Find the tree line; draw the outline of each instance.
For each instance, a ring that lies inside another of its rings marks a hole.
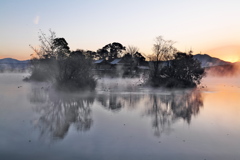
[[[74,51],[71,51],[66,40],[63,38],[57,38],[55,32],[51,31],[49,36],[40,31],[39,35],[40,47],[37,49],[30,46],[35,52],[31,59],[32,65],[32,72],[28,80],[43,81],[51,81],[57,88],[66,89],[87,89],[94,90],[96,86],[97,82],[92,72],[93,60],[98,60],[103,59],[110,62],[117,58],[129,59],[138,63],[144,61],[148,58],[149,62],[149,75],[145,83],[155,87],[163,86],[172,88],[177,87],[194,87],[201,82],[200,81],[204,75],[204,70],[199,62],[193,58],[192,52],[184,53],[180,52],[173,46],[174,42],[170,40],[165,40],[160,36],[156,38],[153,47],[153,54],[146,56],[140,53],[138,48],[134,46],[125,47],[120,43],[116,42],[110,43],[95,51],[78,49]]]

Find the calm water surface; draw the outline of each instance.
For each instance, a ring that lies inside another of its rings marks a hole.
[[[0,74],[0,159],[16,160],[27,159],[47,159],[51,160],[72,159],[114,159],[144,160],[148,159],[153,160],[157,159],[196,160],[212,159],[217,160],[240,160],[240,78],[219,79],[215,78],[206,78],[203,83],[204,87],[192,90],[180,90],[172,91],[154,90],[137,86],[138,80],[134,80],[126,79],[126,81],[101,79],[96,92],[92,93],[63,93],[54,91],[48,84],[38,83],[26,83],[21,80],[28,74]]]

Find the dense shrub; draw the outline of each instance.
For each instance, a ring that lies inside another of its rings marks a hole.
[[[88,89],[92,90],[95,89],[96,85],[96,81],[93,76],[92,71],[92,60],[90,59],[86,59],[84,55],[80,52],[76,51],[78,52],[72,52],[69,57],[65,59],[58,62],[59,64],[59,73],[56,77],[56,84],[58,88],[69,89],[73,90],[76,89]]]
[[[155,87],[164,86],[162,87],[173,88],[181,88],[196,87],[200,82],[202,78],[205,74],[205,72],[203,68],[201,68],[201,63],[195,59],[193,57],[191,54],[183,53],[179,52],[175,54],[174,55],[174,59],[170,61],[165,61],[163,66],[157,75],[152,73],[156,73],[154,72],[150,73],[149,79],[148,82],[149,82],[151,86]]]
[[[52,82],[54,86],[55,86],[59,89],[70,90],[83,90],[88,89],[93,90],[96,86],[96,81],[92,74],[92,59],[86,58],[82,50],[72,52],[70,51],[67,43],[64,38],[56,38],[55,33],[50,31],[51,35],[47,37],[42,33],[39,37],[41,43],[39,51],[33,48],[36,53],[36,57],[31,60],[32,66],[32,72],[28,80],[39,81],[47,81]]]

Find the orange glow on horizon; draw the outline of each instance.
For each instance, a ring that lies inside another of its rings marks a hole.
[[[223,59],[223,60],[234,63],[234,62],[238,62],[239,60],[239,58],[237,57],[233,57],[229,56],[231,57],[227,57]]]
[[[0,59],[9,58],[20,60],[20,61],[25,60],[30,60],[31,58],[31,56],[27,57],[21,56],[14,56],[8,55],[10,56],[0,56]]]
[[[208,54],[213,57],[219,58],[225,61],[231,62],[235,62],[240,61],[240,46],[223,46],[225,47],[220,47],[212,49],[206,51],[206,54]]]

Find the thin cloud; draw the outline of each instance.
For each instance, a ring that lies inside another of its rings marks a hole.
[[[40,18],[40,16],[37,16],[35,17],[33,22],[35,23],[33,24],[37,24],[35,25],[39,24]]]

